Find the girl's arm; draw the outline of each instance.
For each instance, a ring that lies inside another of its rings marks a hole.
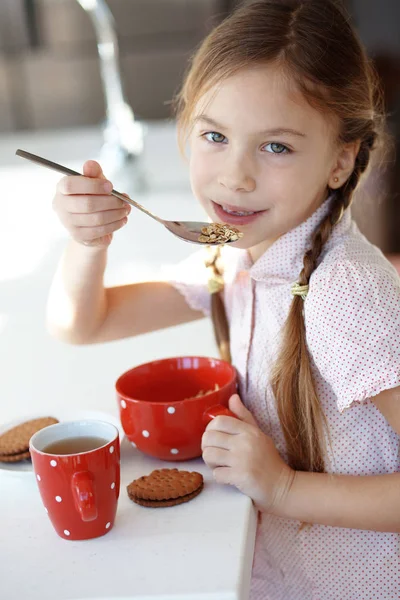
[[[279,516],[299,520],[303,522],[339,527],[388,532],[400,533],[400,473],[366,476],[335,475],[304,472],[297,471],[290,488],[283,501],[272,512]],[[400,435],[400,386],[383,392],[374,398],[374,402],[395,431]]]
[[[57,270],[50,292],[47,311],[47,321],[49,332],[61,340],[76,344],[84,344],[108,341],[131,336],[194,320],[203,317],[202,313],[191,309],[178,291],[169,283],[157,282],[122,286],[106,289],[103,282],[107,259],[107,250],[115,232],[126,224],[131,207],[111,194],[112,183],[106,180],[100,165],[95,161],[86,161],[83,167],[83,176],[65,176],[58,182],[53,202],[53,207],[60,220],[72,238],[68,245]]]
[[[47,323],[50,333],[59,339],[74,344],[86,344],[104,342],[140,334],[198,319],[204,316],[202,312],[192,310],[183,297],[173,286],[165,282],[146,282],[109,288],[104,288],[103,281],[107,258],[107,247],[85,246],[71,239],[58,268],[50,292],[47,311]]]
[[[284,502],[271,512],[278,516],[293,519],[312,524],[328,525],[328,526],[387,532],[400,533],[400,473],[371,476],[336,475],[302,472],[296,472],[292,484]]]

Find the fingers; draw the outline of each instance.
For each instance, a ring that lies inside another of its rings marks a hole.
[[[90,214],[93,213],[113,209],[130,209],[130,205],[127,203],[113,196],[96,195],[96,196],[81,195],[67,196],[60,194],[56,194],[53,201],[53,207],[56,212],[61,211],[72,213]]]
[[[89,160],[84,163],[83,168],[83,172],[84,176],[89,177],[102,179],[106,179],[101,167],[99,163],[93,160]]]
[[[215,481],[220,484],[225,484],[232,485],[233,474],[233,470],[229,467],[218,467],[213,469],[213,476]]]
[[[125,205],[123,208],[99,211],[91,213],[72,213],[63,209],[58,210],[58,215],[61,222],[68,231],[73,239],[79,242],[89,242],[108,235],[120,229],[127,223],[127,219],[131,209],[130,206]]]
[[[100,195],[109,194],[112,190],[112,183],[105,179],[101,178],[94,178],[82,176],[65,176],[58,182],[57,189],[57,194],[68,195],[80,195],[78,194],[86,195],[91,194]]]
[[[73,227],[69,228],[70,233],[73,238],[74,239],[79,242],[91,242],[97,240],[115,232],[123,227],[127,222],[127,217],[122,219],[105,225],[96,227]]]
[[[229,409],[240,419],[245,422],[255,426],[258,426],[256,421],[251,412],[245,407],[240,398],[238,394],[233,394],[229,400]]]
[[[203,434],[202,441],[202,453],[203,459],[208,466],[212,469],[218,466],[231,466],[232,454],[230,450],[232,445],[232,436],[218,431],[207,431]]]
[[[220,415],[214,418],[207,426],[206,431],[218,431],[229,434],[237,434],[241,433],[248,428],[248,424],[236,418],[229,416]]]
[[[66,197],[64,196],[59,208],[57,210],[58,215],[61,222],[69,232],[72,238],[80,242],[93,240],[114,232],[123,227],[126,223],[131,207],[125,203],[116,199],[118,208],[107,210],[101,210],[105,202],[103,197]],[[78,209],[78,212],[71,211],[70,209]],[[84,210],[90,212],[80,212]]]
[[[217,467],[231,467],[230,461],[232,458],[231,454],[229,451],[217,448],[209,447],[204,450],[202,455],[204,461],[210,469],[214,469]]]
[[[207,430],[203,435],[201,445],[202,450],[204,450],[208,447],[212,447],[217,448],[228,450],[232,447],[232,436],[228,434],[217,431],[211,431]]]
[[[105,210],[88,214],[64,212],[61,216],[62,222],[69,227],[81,227],[88,228],[86,227],[96,228],[104,226],[121,220],[128,216],[130,209],[129,207],[125,208],[110,210]]]
[[[91,246],[93,242],[108,246],[112,238],[112,234],[126,224],[131,208],[129,204],[115,197],[111,193],[113,188],[112,183],[105,178],[101,166],[95,161],[86,161],[83,166],[83,175],[71,176],[64,177],[59,181],[53,201],[53,207],[59,218],[74,240]]]

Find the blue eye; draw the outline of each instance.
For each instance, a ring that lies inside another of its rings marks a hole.
[[[268,152],[276,154],[290,153],[291,151],[285,145],[278,143],[273,143],[266,144],[265,148],[271,147],[271,150],[267,150],[267,152]]]
[[[224,142],[226,140],[225,136],[217,132],[208,132],[203,134],[203,138],[204,136],[209,142],[214,143],[220,144]]]

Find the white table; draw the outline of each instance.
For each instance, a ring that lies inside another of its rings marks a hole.
[[[66,541],[56,535],[44,510],[33,474],[16,475],[10,472],[0,471],[1,572],[0,594],[1,600],[118,600],[244,600],[248,598],[256,523],[256,514],[250,500],[235,489],[214,483],[209,470],[201,459],[180,463],[166,463],[144,456],[124,439],[121,454],[121,489],[116,521],[113,529],[103,537],[86,541]],[[188,503],[162,509],[145,508],[135,504],[127,497],[126,486],[131,480],[160,467],[170,466],[202,472],[206,484],[200,495]]]

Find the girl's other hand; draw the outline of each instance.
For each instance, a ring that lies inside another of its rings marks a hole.
[[[105,177],[99,164],[95,161],[90,160],[84,163],[82,176],[65,176],[59,181],[53,201],[53,207],[61,222],[68,231],[73,239],[82,244],[89,246],[106,247],[111,243],[113,233],[125,225],[131,209],[129,205],[111,195],[112,185]]]
[[[229,406],[230,410],[236,414],[238,419],[226,416],[219,416],[213,419],[207,427],[202,439],[203,458],[207,465],[212,469],[215,480],[219,483],[234,485],[242,492],[251,498],[259,510],[266,512],[274,512],[285,499],[290,489],[295,473],[283,460],[279,454],[271,438],[263,433],[259,428],[253,416],[242,403],[238,395],[230,397]]]

